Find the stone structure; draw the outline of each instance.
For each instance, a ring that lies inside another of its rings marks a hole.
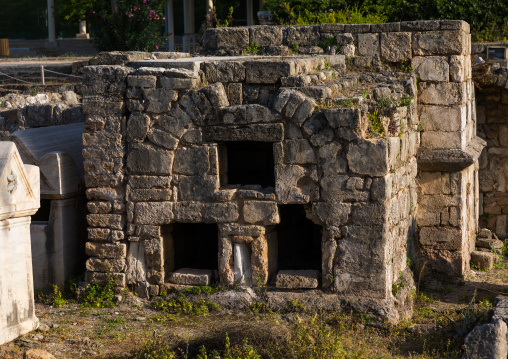
[[[206,30],[204,48],[211,54],[237,57],[199,57],[186,59],[133,61],[124,66],[92,66],[84,68],[83,111],[86,116],[83,153],[88,202],[87,282],[103,281],[112,274],[119,286],[133,285],[141,295],[156,295],[162,288],[177,284],[208,284],[213,277],[223,284],[264,285],[274,283],[277,289],[320,288],[349,303],[372,303],[370,310],[393,321],[411,314],[409,293],[413,285],[408,266],[414,258],[431,269],[458,276],[468,268],[478,209],[478,158],[485,143],[476,137],[474,91],[471,80],[469,25],[461,21],[428,21],[379,24],[231,28]],[[298,51],[301,56],[281,57],[238,56],[253,42],[260,45],[261,53],[282,54]],[[340,55],[324,55],[316,41],[335,42]]]
[[[33,267],[38,269],[34,272],[34,288],[43,290],[53,283],[63,288],[66,280],[79,273],[84,263],[84,246],[86,239],[86,203],[84,193],[84,174],[82,152],[82,135],[84,131],[84,123],[30,129],[17,131],[12,134],[11,139],[16,144],[25,163],[39,166],[41,174],[41,209],[32,217],[31,232]]]
[[[14,144],[8,141],[0,143],[0,280],[0,345],[12,340],[19,336],[37,328],[38,322],[34,312],[34,293],[32,277],[32,266],[30,244],[30,215],[34,214],[39,207],[39,172],[38,167],[24,164]]]
[[[508,69],[495,66],[492,70],[492,74],[486,75],[478,79],[480,88],[477,92],[478,134],[487,140],[487,146],[480,159],[480,169],[479,173],[480,183],[480,217],[482,226],[489,228],[501,238],[506,238],[507,232],[508,198],[508,174],[507,170],[508,160],[508,114],[506,110],[508,106],[508,89],[506,85],[508,73]],[[480,64],[479,72],[486,73],[491,66],[487,64],[483,70]]]

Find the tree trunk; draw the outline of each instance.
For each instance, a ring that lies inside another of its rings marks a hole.
[[[118,0],[111,0],[111,7],[112,13],[118,13]]]

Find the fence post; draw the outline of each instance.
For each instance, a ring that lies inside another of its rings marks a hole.
[[[41,73],[42,85],[45,85],[44,68],[44,67],[42,64],[40,67]]]

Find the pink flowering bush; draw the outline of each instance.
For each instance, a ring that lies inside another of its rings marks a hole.
[[[163,12],[164,1],[158,0],[118,0],[119,11],[115,13],[91,10],[89,15],[92,20],[96,30],[93,41],[95,47],[101,51],[151,51],[158,50],[166,39],[164,32],[164,26],[165,18]]]

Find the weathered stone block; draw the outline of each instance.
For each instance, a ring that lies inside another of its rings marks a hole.
[[[276,224],[280,222],[277,204],[273,202],[253,201],[245,201],[243,209],[244,218],[245,222],[253,224],[260,224],[265,225]]]
[[[479,270],[489,270],[493,268],[494,260],[494,254],[489,252],[477,251],[473,251],[471,254],[471,263],[475,264]]]
[[[145,114],[139,113],[132,113],[129,117],[127,124],[127,139],[132,142],[143,142],[148,132],[150,125],[150,117]]]
[[[202,201],[208,199],[212,194],[218,190],[219,186],[219,181],[218,176],[208,176],[179,176],[179,189],[178,196],[179,200],[188,201]]]
[[[118,214],[87,214],[87,220],[90,227],[96,227],[116,229],[120,230],[124,228],[125,224],[125,216]]]
[[[497,320],[492,323],[484,324],[476,327],[465,337],[463,359],[472,358],[482,358],[503,359],[508,356],[507,333],[507,326],[505,322],[501,320]]]
[[[273,142],[281,141],[283,137],[283,125],[278,123],[276,124],[254,124],[246,127],[234,126],[205,126],[204,135],[205,140],[210,142],[233,141],[250,141]]]
[[[369,34],[365,34],[361,33],[363,34],[358,34],[358,54],[361,56],[380,56],[380,45],[379,34],[375,33]]]
[[[182,147],[175,151],[173,167],[173,173],[177,174],[190,175],[201,175],[206,173],[209,169],[209,152],[207,147],[200,146],[196,147]]]
[[[347,154],[347,158],[349,167],[352,172],[365,175],[376,176],[383,176],[387,174],[388,170],[388,147],[386,141],[382,140],[364,140],[357,143],[352,143]]]
[[[127,254],[127,248],[126,244],[120,243],[101,243],[87,242],[85,248],[86,254],[91,257],[104,258],[125,258]]]
[[[287,32],[287,38],[286,40],[288,45],[291,46],[294,44],[301,46],[315,45],[318,40],[319,42],[319,26],[309,25],[303,26],[292,26],[288,27]]]
[[[153,129],[153,130],[149,132],[147,138],[153,143],[157,145],[165,148],[169,150],[173,150],[177,148],[179,141],[179,140],[169,133],[166,132],[158,129]]]
[[[89,258],[86,262],[86,267],[87,271],[101,272],[110,273],[119,273],[124,272],[126,267],[126,263],[125,259],[111,259],[93,258]]]
[[[135,204],[134,211],[134,224],[159,225],[168,224],[173,218],[173,204],[168,202],[140,202]]]
[[[223,50],[227,51],[232,50],[241,52],[249,46],[249,33],[248,28],[234,27],[236,28],[227,27],[222,28],[215,28],[206,30],[203,37],[204,47],[207,51]]]
[[[250,61],[245,63],[246,67],[246,83],[265,84],[274,84],[280,81],[280,78],[295,75],[295,70],[294,63],[289,61],[277,61],[260,60],[256,61]]]
[[[148,88],[152,88],[156,86],[156,77],[154,76],[134,76],[130,75],[127,79],[128,85],[134,87]]]
[[[182,268],[170,274],[169,280],[171,283],[183,285],[189,285],[206,286],[210,285],[213,278],[213,270],[207,270],[184,268]]]
[[[415,33],[413,39],[413,53],[415,56],[444,55],[462,55],[466,48],[466,41],[464,32],[460,31],[426,31],[428,32]]]
[[[459,132],[464,130],[466,125],[467,120],[466,107],[464,106],[459,107],[457,106],[450,107],[450,106],[422,106],[420,108],[420,121],[425,131],[438,131]]]
[[[237,203],[210,203],[204,205],[203,214],[203,221],[207,222],[218,223],[224,223],[237,221],[239,217],[239,209]]]
[[[146,107],[146,111],[154,113],[161,113],[169,111],[171,108],[171,103],[177,100],[178,93],[175,91],[159,88],[153,89],[146,89],[144,92],[144,97],[148,102],[148,106]]]
[[[412,56],[411,47],[411,33],[405,32],[394,32],[392,33],[381,33],[380,36],[381,45],[380,46],[381,55],[381,59],[390,62],[398,62],[403,61],[410,60]]]
[[[434,249],[444,249],[449,250],[458,251],[462,250],[462,237],[461,232],[459,229],[447,227],[424,227],[420,229],[420,235],[419,237],[421,245],[430,247]]]
[[[218,61],[214,62],[205,62],[203,65],[203,69],[206,78],[208,82],[212,83],[223,82],[221,83],[241,82],[245,81],[245,67],[242,62],[232,61]]]
[[[288,165],[288,166],[281,165],[276,167],[276,192],[279,203],[307,203],[318,200],[319,196],[319,187],[316,167],[314,166],[307,168],[299,166]]]
[[[168,90],[186,90],[194,88],[200,84],[199,78],[181,78],[165,77],[161,77],[160,80],[162,88]]]
[[[276,276],[276,287],[284,289],[313,289],[318,287],[319,283],[319,278],[320,272],[316,270],[280,270]]]
[[[419,103],[425,104],[442,105],[460,105],[466,103],[466,87],[464,83],[434,83],[420,82],[418,85],[419,94],[418,99]]]
[[[200,91],[205,94],[210,104],[215,108],[219,108],[229,106],[228,99],[224,87],[222,83],[215,83],[204,88]],[[203,115],[203,111],[200,110]]]
[[[426,131],[422,133],[421,138],[422,146],[432,149],[443,149],[456,148],[461,149],[465,147],[465,140],[463,132],[455,132],[433,131]]]
[[[349,216],[351,212],[351,203],[329,202],[318,202],[313,204],[312,209],[312,213],[323,223],[329,226],[339,226],[345,224],[348,220]]]
[[[283,27],[279,26],[257,26],[253,27],[249,27],[249,41],[262,46],[279,46],[283,45]]]
[[[172,195],[172,191],[169,189],[132,189],[128,191],[128,197],[130,201],[138,202],[157,201],[167,201],[171,200]]]
[[[131,173],[162,175],[166,175],[171,174],[171,171],[173,159],[173,152],[156,148],[142,144],[137,144],[132,146],[131,147],[127,159],[127,167]]]
[[[450,72],[450,67],[447,61],[444,57],[436,56],[424,56],[426,57],[417,56],[412,59],[412,67],[415,74],[419,80],[424,81],[447,82],[449,78]]]
[[[131,175],[128,179],[128,185],[132,188],[137,188],[152,189],[157,187],[162,188],[169,188],[171,181],[171,176],[137,176]]]

